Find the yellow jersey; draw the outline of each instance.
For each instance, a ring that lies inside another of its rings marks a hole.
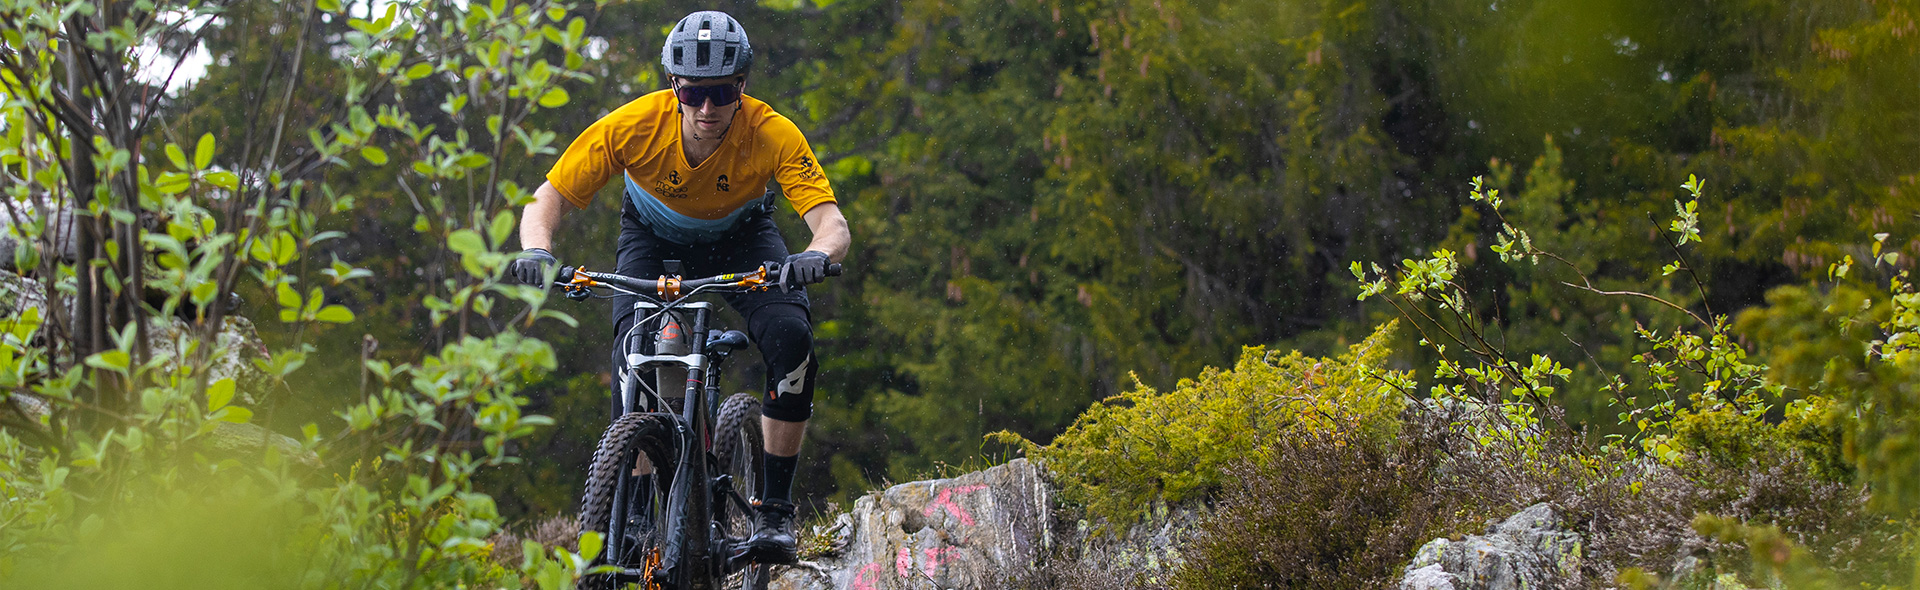
[[[682,147],[680,106],[672,90],[661,90],[631,101],[593,123],[566,150],[547,175],[547,181],[577,207],[585,208],[616,172],[623,172],[627,196],[648,226],[659,236],[680,243],[710,242],[726,232],[743,215],[755,209],[769,180],[777,180],[785,196],[799,214],[836,199],[808,143],[795,124],[760,100],[742,95],[740,109],[715,152],[697,166],[688,164]]]

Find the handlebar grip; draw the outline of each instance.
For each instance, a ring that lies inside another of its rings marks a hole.
[[[826,271],[826,276],[841,276],[843,272],[843,266],[839,263],[832,263],[827,266]]]

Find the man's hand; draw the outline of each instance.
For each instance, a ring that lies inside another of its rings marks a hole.
[[[808,250],[788,256],[781,269],[781,285],[783,292],[797,289],[806,285],[821,282],[826,275],[827,266],[831,261],[826,253],[812,250]]]
[[[519,283],[528,285],[543,286],[549,267],[557,265],[557,260],[549,251],[543,248],[530,248],[523,251],[518,258],[511,262],[507,273]]]

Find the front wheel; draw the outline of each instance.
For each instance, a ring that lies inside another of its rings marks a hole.
[[[660,564],[666,544],[666,515],[678,446],[678,437],[671,417],[663,414],[629,413],[616,420],[604,433],[594,454],[583,496],[578,523],[580,532],[597,532],[603,535],[603,551],[591,561],[592,566],[609,565],[644,573],[638,577],[615,574],[593,574],[582,578],[578,587],[583,590],[611,590],[629,582],[642,582],[643,589],[653,587],[643,574]]]
[[[764,468],[764,435],[761,428],[761,402],[757,395],[738,393],[729,397],[721,406],[717,417],[714,438],[714,453],[721,473],[730,476],[735,490],[744,498],[757,496]],[[744,510],[731,499],[721,499],[716,506],[715,516],[721,528],[722,535],[738,542],[743,542],[752,535],[755,525],[755,516],[751,510]],[[770,577],[769,565],[752,564],[737,574],[738,587],[748,590],[766,590]]]

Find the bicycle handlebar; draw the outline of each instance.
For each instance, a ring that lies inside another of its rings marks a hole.
[[[560,269],[556,285],[572,288],[584,288],[592,286],[592,282],[615,286],[642,293],[660,293],[670,290],[678,294],[709,285],[736,286],[743,289],[766,288],[779,284],[781,267],[773,265],[765,265],[755,271],[725,274],[708,277],[684,280],[671,277],[648,279],[610,273],[591,272],[579,267],[565,266]],[[844,267],[838,263],[831,263],[826,269],[826,276],[841,276]],[[584,284],[580,279],[588,279]]]

